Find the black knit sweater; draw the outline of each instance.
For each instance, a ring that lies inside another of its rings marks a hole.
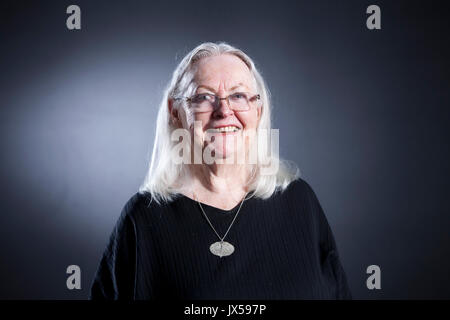
[[[148,193],[136,193],[125,205],[99,265],[91,290],[91,299],[250,299],[350,299],[351,295],[332,232],[316,196],[309,184],[302,179],[293,181],[284,192],[277,191],[267,201],[252,197],[244,202],[236,219],[225,240],[235,247],[234,253],[225,257],[214,256],[208,248],[219,239],[204,217],[197,202],[180,194],[174,201],[159,206]],[[231,210],[223,210],[202,203],[203,209],[220,236],[224,235],[239,206]]]

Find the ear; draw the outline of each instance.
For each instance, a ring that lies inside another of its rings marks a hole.
[[[170,98],[168,100],[168,109],[170,117],[170,120],[174,126],[178,124],[180,120],[178,111],[177,109],[173,107],[174,100]]]

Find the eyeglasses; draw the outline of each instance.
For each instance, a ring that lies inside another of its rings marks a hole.
[[[246,92],[236,92],[226,96],[228,97],[220,98],[219,96],[209,93],[203,93],[197,94],[191,97],[184,97],[174,98],[174,100],[185,100],[189,102],[193,112],[210,112],[215,110],[220,104],[220,100],[227,100],[229,108],[235,111],[248,111],[252,105],[255,105],[261,99],[259,94],[254,95],[250,93]]]

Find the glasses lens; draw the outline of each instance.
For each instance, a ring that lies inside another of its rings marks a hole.
[[[192,108],[194,112],[207,112],[212,111],[219,105],[219,100],[216,101],[216,96],[212,94],[206,93],[201,93],[193,96],[190,100]],[[232,94],[228,96],[228,101],[231,109],[238,111],[246,111],[250,109],[250,103],[256,102],[257,99],[254,99],[249,93],[241,92],[237,92]]]
[[[215,96],[210,94],[205,93],[203,94],[198,94],[192,97],[191,100],[191,104],[195,112],[203,112],[212,110],[214,107]]]
[[[248,100],[248,96],[246,93],[238,92],[229,96],[229,99],[231,107],[235,110],[248,110],[249,106]]]

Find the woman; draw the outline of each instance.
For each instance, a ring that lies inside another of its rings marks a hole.
[[[191,51],[179,64],[166,91],[158,113],[155,144],[148,174],[140,190],[125,205],[101,261],[91,289],[91,299],[161,299],[165,298],[200,299],[343,299],[351,296],[332,233],[319,203],[309,184],[300,178],[297,167],[267,152],[258,142],[264,131],[270,130],[270,102],[264,81],[251,59],[243,52],[224,43],[203,43]]]

